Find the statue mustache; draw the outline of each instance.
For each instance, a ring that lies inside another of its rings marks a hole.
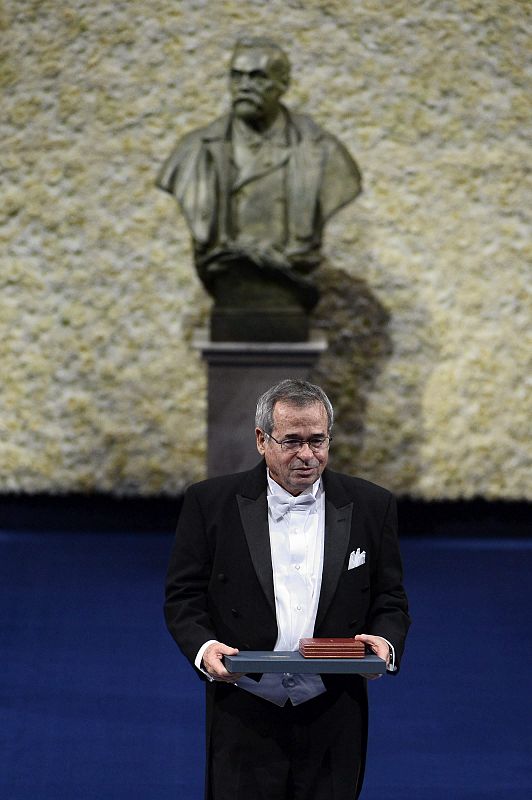
[[[262,105],[263,99],[261,95],[253,91],[241,90],[234,98],[233,103],[242,102],[251,102],[257,105]]]

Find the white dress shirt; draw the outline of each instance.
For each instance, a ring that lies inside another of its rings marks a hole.
[[[323,563],[325,512],[324,493],[320,479],[301,495],[294,497],[277,484],[268,473],[268,498],[274,496],[284,508],[278,511],[276,505],[269,500],[268,517],[278,635],[274,651],[298,651],[300,638],[313,636],[320,592]],[[237,685],[282,707],[289,698],[294,706],[325,692],[325,687],[319,675],[304,675],[289,673],[280,674],[264,673],[258,683],[247,677],[240,678]],[[314,500],[309,507],[309,494]]]

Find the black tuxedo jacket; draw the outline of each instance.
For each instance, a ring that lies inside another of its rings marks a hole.
[[[214,639],[242,650],[273,650],[277,636],[277,629],[266,495],[267,483],[265,462],[250,471],[211,479],[189,487],[185,495],[167,576],[165,615],[169,630],[186,657],[193,663],[199,649],[207,640]],[[398,666],[409,624],[407,601],[402,584],[402,570],[397,538],[396,503],[390,492],[369,482],[324,469],[323,477],[326,506],[323,574],[314,635],[343,637],[366,633],[383,636],[394,645]],[[365,564],[348,570],[350,554],[358,548],[366,553]]]

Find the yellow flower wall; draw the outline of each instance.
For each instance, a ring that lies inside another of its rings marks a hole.
[[[339,2],[155,0],[151,2],[9,0],[0,13],[5,48],[0,80],[3,98],[0,122],[3,201],[0,207],[0,492],[97,491],[149,494],[178,491],[204,474],[206,369],[190,343],[193,327],[206,318],[209,303],[192,268],[189,233],[174,201],[154,188],[155,173],[177,138],[225,110],[227,58],[235,38],[242,33],[267,33],[285,46],[293,63],[293,82],[285,101],[294,109],[308,112],[346,143],[364,173],[364,193],[328,226],[321,280],[326,291],[314,319],[332,345],[313,376],[327,387],[338,408],[338,426],[332,456],[334,466],[382,483],[399,493],[430,499],[480,496],[506,499],[530,497],[530,247],[530,105],[526,70],[532,21],[531,5],[524,0]]]

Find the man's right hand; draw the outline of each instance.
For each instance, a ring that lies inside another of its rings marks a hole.
[[[223,665],[223,656],[228,655],[234,655],[238,654],[239,650],[219,642],[214,642],[208,646],[203,654],[202,663],[205,670],[213,680],[231,683],[235,683],[243,675],[238,673],[229,673]]]

